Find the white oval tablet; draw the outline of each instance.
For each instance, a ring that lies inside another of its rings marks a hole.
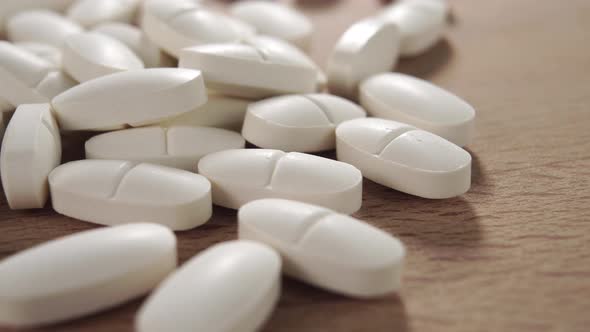
[[[190,112],[185,113],[177,117],[168,120],[161,123],[162,126],[197,126],[216,127],[236,131],[241,131],[242,126],[247,108],[251,101],[247,99],[232,97],[209,91],[207,103]]]
[[[396,73],[387,73],[374,76],[362,83],[360,90],[360,102],[372,116],[403,122],[431,132],[444,138],[460,146],[464,146],[470,143],[474,134],[475,111],[473,107],[457,96],[427,81],[412,76]]]
[[[279,38],[289,42],[304,50],[309,49],[311,43],[313,28],[311,21],[296,9],[280,3],[264,1],[240,1],[231,6],[230,11],[232,15],[254,27],[258,33]]]
[[[300,49],[286,41],[281,39],[262,35],[257,35],[248,39],[245,43],[253,46],[268,53],[275,54],[280,54],[285,58],[292,58],[297,62],[305,66],[313,67],[316,71],[317,81],[316,91],[322,91],[326,87],[327,81],[327,77],[321,68],[306,54]]]
[[[288,275],[322,288],[353,297],[368,298],[387,295],[398,290],[401,285],[401,277],[405,254],[405,248],[398,239],[360,220],[317,206],[294,201],[275,199],[265,199],[251,202],[241,207],[238,214],[238,231],[240,239],[257,241],[271,246],[282,255],[284,271]]]
[[[164,127],[153,126],[110,132],[96,136],[85,142],[86,159],[101,159],[124,160],[157,164],[196,172],[198,161],[204,156],[211,153],[225,150],[245,148],[245,142],[242,136],[234,132],[216,128],[181,126]]]
[[[406,0],[396,2],[384,10],[380,16],[383,19],[396,24],[400,31],[401,40],[400,47],[400,55],[407,57],[420,55],[435,45],[442,38],[446,24],[446,18],[449,10],[446,1],[434,0]]]
[[[207,97],[201,72],[195,70],[172,68],[156,68],[123,72],[110,75],[89,81],[79,85],[59,95],[52,100],[52,105],[56,113],[62,130],[107,130],[120,129],[129,126],[136,127],[156,123],[192,110],[202,105],[207,101]]]
[[[67,163],[58,167],[49,175],[49,179],[53,208],[57,212],[76,219],[106,225],[140,222],[152,222],[164,225],[174,230],[188,230],[204,224],[212,216],[211,186],[205,177],[187,171],[151,164],[141,164],[125,161],[99,160],[84,160]]]
[[[176,252],[176,239],[173,233],[165,227],[153,224],[142,223],[87,231],[60,238],[34,247],[0,261],[0,325],[19,327],[34,327],[72,319],[97,312],[123,303],[147,293],[176,268],[177,263]]]
[[[0,36],[5,32],[5,23],[7,19],[21,12],[34,10],[45,9],[61,12],[65,11],[75,0],[6,0],[4,1],[0,1]]]
[[[243,43],[230,43],[226,44],[213,44],[188,48],[182,50],[178,67],[191,68],[198,68],[202,70],[207,86],[212,89],[228,95],[255,99],[284,94],[297,93],[312,93],[316,91],[317,83],[317,70],[307,62],[302,61],[298,54],[292,53],[277,52],[273,49],[264,49],[256,46]]]
[[[366,178],[383,185],[406,193],[426,198],[437,199],[448,198],[460,195],[468,191],[471,183],[471,157],[469,153],[456,145],[436,135],[399,122],[375,118],[348,120],[337,127],[337,159],[358,167]]]
[[[48,198],[48,191],[47,178],[50,172],[60,164],[62,151],[59,129],[51,111],[50,104],[29,104],[18,107],[7,128],[2,145],[0,157],[0,163],[2,183],[7,200],[11,209],[20,209],[43,208]]]
[[[187,331],[225,332],[230,331],[250,332],[259,331],[274,309],[279,298],[281,285],[281,259],[275,251],[264,245],[248,241],[230,241],[212,246],[190,260],[163,282],[145,302],[136,317],[136,330],[140,332]]]
[[[355,99],[358,94],[358,86],[361,81],[377,73],[388,72],[392,70],[397,61],[399,49],[399,31],[395,25],[376,18],[368,18],[354,24],[343,34],[334,49],[327,65],[328,86],[331,93],[345,97]]]
[[[142,22],[142,28],[151,40],[166,51],[176,57],[180,56],[180,51],[184,48],[198,45],[216,43],[237,42],[254,35],[254,29],[248,25],[236,19],[204,8],[193,1],[149,0],[144,6],[144,14]]]
[[[349,101],[339,97],[326,94],[312,94],[308,95],[293,95],[276,97],[250,104],[245,119],[242,134],[247,141],[261,148],[276,149],[286,151],[309,152],[316,152],[335,149],[335,128],[340,123],[352,119],[366,116],[365,111],[357,105]]]
[[[21,104],[32,103],[43,103],[47,102],[47,98],[36,91],[36,86],[53,70],[53,66],[49,62],[10,43],[4,41],[0,41],[0,96],[15,107]]]
[[[38,93],[47,98],[47,103],[56,96],[72,88],[78,84],[78,83],[65,73],[61,71],[52,71],[37,85],[36,90]]]
[[[91,32],[69,36],[65,41],[63,51],[63,64],[64,70],[70,74],[73,78],[80,82],[85,82],[103,76],[122,71],[144,69],[144,64],[132,50],[124,44],[115,39],[105,35]]]
[[[50,99],[77,84],[74,80],[59,70],[55,70],[55,66],[47,61],[21,48],[9,43],[0,41],[0,97],[10,104],[13,109],[22,104],[35,103],[47,103]]]
[[[101,23],[108,22],[118,22],[131,23],[135,17],[137,11],[139,7],[141,0],[102,0],[98,1],[94,0],[76,0],[69,8],[66,15],[72,20],[87,28],[93,27]]]
[[[162,51],[138,28],[129,24],[119,23],[104,23],[97,26],[93,29],[93,32],[101,33],[118,40],[127,46],[137,54],[142,60],[147,68],[158,67],[175,67],[173,59]]]
[[[14,42],[36,42],[48,44],[56,47],[61,48],[65,39],[72,34],[77,34],[82,32],[84,29],[74,22],[69,20],[57,13],[47,10],[35,10],[20,13],[7,20],[6,27],[7,35],[8,39]]]
[[[201,159],[198,166],[199,173],[211,180],[214,203],[227,208],[237,209],[249,201],[264,198],[280,198],[297,200],[327,207],[346,214],[351,214],[360,209],[362,202],[362,176],[358,169],[348,164],[317,156],[299,153],[287,153],[276,150],[255,149],[229,150],[211,154]]]
[[[56,69],[61,69],[62,65],[62,53],[61,48],[56,47],[51,45],[37,42],[20,42],[18,43],[13,43],[17,46],[45,60],[52,64]]]

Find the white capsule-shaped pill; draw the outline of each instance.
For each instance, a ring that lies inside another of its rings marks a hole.
[[[141,0],[102,0],[98,1],[94,0],[76,0],[69,8],[67,12],[67,17],[72,20],[87,28],[93,27],[101,23],[108,22],[118,22],[131,23],[135,17],[141,2]]]
[[[145,294],[160,283],[176,266],[176,239],[173,233],[166,228],[155,224],[141,223],[87,231],[60,238],[34,247],[0,261],[0,325],[19,327],[32,327],[55,323],[80,317],[110,308]]]
[[[47,98],[36,91],[36,87],[54,68],[49,62],[10,43],[4,41],[0,41],[0,96],[15,107],[21,104],[30,103],[43,103],[47,102]]]
[[[58,12],[63,12],[76,0],[8,0],[6,1],[0,1],[0,35],[4,34],[7,19],[21,12],[42,9],[52,10]]]
[[[328,85],[329,91],[334,94],[353,99],[357,97],[359,84],[365,79],[375,74],[391,71],[397,62],[399,47],[399,32],[396,25],[374,17],[360,21],[354,24],[343,34],[333,50],[327,65]]]
[[[69,36],[65,41],[63,51],[63,64],[64,70],[79,82],[85,82],[103,76],[123,71],[143,69],[144,65],[142,61],[129,47],[117,40],[103,34],[90,32]]]
[[[234,131],[241,131],[248,105],[252,102],[247,99],[232,97],[209,91],[207,103],[190,112],[185,113],[177,117],[168,120],[161,123],[162,126],[197,126],[214,127],[226,129]]]
[[[337,125],[345,121],[366,116],[365,111],[357,105],[343,98],[326,94],[311,94],[307,95],[293,95],[276,97],[250,104],[245,119],[242,134],[247,141],[261,148],[276,149],[291,152],[316,152],[335,149],[335,129]]]
[[[285,58],[293,58],[295,62],[300,63],[306,66],[312,67],[316,70],[317,82],[316,91],[323,91],[327,83],[327,79],[326,75],[320,67],[306,54],[303,51],[287,41],[278,38],[262,35],[257,35],[247,39],[246,43],[266,52],[272,54],[280,54]]]
[[[248,332],[259,331],[274,309],[279,298],[281,286],[281,260],[278,254],[268,246],[248,241],[230,241],[213,246],[193,258],[163,282],[146,301],[140,309],[136,318],[136,331],[141,332],[151,332],[172,331],[185,332],[192,331],[225,332],[233,331]],[[228,318],[228,312],[233,313]]]
[[[13,109],[20,105],[30,103],[48,103],[50,99],[63,92],[77,85],[77,83],[71,77],[60,70],[56,70],[54,65],[39,57],[29,52],[4,42],[0,42],[0,94]]]
[[[85,143],[86,159],[100,159],[125,160],[157,164],[196,172],[199,160],[204,156],[211,153],[225,150],[245,148],[245,139],[237,133],[222,129],[203,127],[179,126],[165,127],[154,126],[148,127],[136,128],[106,133],[93,137]]]
[[[197,170],[211,181],[213,198],[215,204],[228,208],[237,209],[250,201],[265,198],[280,198],[297,200],[327,207],[342,213],[351,214],[359,210],[362,204],[362,176],[359,170],[348,164],[325,158],[312,155],[293,152],[287,153],[278,150],[258,149],[248,149],[244,150],[229,150],[211,154],[201,159]]]
[[[143,29],[151,40],[164,50],[176,57],[180,56],[180,51],[184,48],[203,44],[233,42],[237,42],[254,35],[255,31],[252,27],[234,18],[207,9],[192,1],[151,0],[145,3],[142,24]]]
[[[129,24],[121,23],[104,23],[95,27],[92,31],[106,35],[118,40],[135,52],[142,60],[147,68],[161,67],[175,67],[173,58],[163,52],[138,28]]]
[[[249,24],[255,28],[257,33],[275,37],[285,40],[304,50],[309,49],[311,42],[313,31],[313,24],[307,17],[293,8],[281,3],[264,1],[257,1],[255,0],[238,2],[231,6],[230,11],[232,15]]]
[[[174,68],[154,68],[148,69],[122,72],[98,78],[79,85],[57,96],[52,100],[52,104],[62,130],[106,130],[121,129],[127,126],[137,127],[157,123],[195,109],[208,101],[201,72],[194,70]]]
[[[7,110],[16,108],[18,105],[30,103],[46,103],[57,94],[69,89],[77,84],[74,80],[64,73],[56,69],[54,65],[32,53],[21,48],[6,42],[0,42],[0,97],[10,106]]]
[[[406,123],[436,134],[460,146],[468,145],[472,140],[474,133],[475,111],[473,107],[459,97],[427,81],[407,75],[396,73],[387,73],[374,76],[362,83],[360,90],[360,102],[370,115]]]
[[[47,103],[56,96],[72,88],[78,84],[75,80],[65,73],[61,71],[52,71],[37,85],[36,90],[38,93],[47,98]]]
[[[319,287],[352,297],[367,298],[383,296],[397,291],[401,284],[401,278],[406,249],[398,239],[360,220],[314,205],[294,201],[275,199],[264,199],[251,202],[240,208],[238,215],[238,231],[240,239],[256,241],[269,245],[281,254],[283,261],[283,272],[290,276]]]
[[[389,120],[374,118],[350,120],[339,125],[336,131],[337,141],[337,156],[340,161],[351,164],[360,169],[365,177],[375,182],[406,193],[426,198],[435,199],[449,198],[463,194],[469,190],[471,182],[471,155],[466,151],[441,137],[405,124]]]
[[[14,42],[35,42],[48,44],[56,47],[61,48],[65,39],[72,34],[77,34],[82,32],[84,29],[74,22],[55,12],[47,10],[36,10],[19,13],[7,20],[6,27],[7,35],[8,39]]]
[[[400,54],[405,57],[410,57],[419,55],[431,48],[442,38],[446,25],[446,19],[449,9],[446,1],[434,0],[405,0],[396,2],[384,10],[379,16],[383,19],[397,25],[400,31],[401,42],[400,45]]]
[[[188,68],[199,68],[203,73],[207,87],[232,96],[251,98],[262,98],[277,95],[295,93],[312,93],[316,91],[318,74],[316,68],[300,58],[298,54],[292,53],[277,52],[273,49],[264,49],[252,44],[240,43],[229,43],[227,44],[213,44],[188,48],[182,50],[180,58],[179,67]]]
[[[2,183],[7,200],[11,209],[20,209],[43,208],[48,198],[48,190],[47,179],[50,172],[60,164],[62,151],[59,129],[51,111],[50,104],[26,104],[18,107],[7,128],[2,145],[2,150],[0,156],[0,164]]]
[[[61,69],[62,65],[62,49],[48,44],[36,42],[19,42],[17,43],[13,43],[17,46],[45,60],[53,65],[57,69]]]
[[[211,185],[203,176],[179,169],[150,164],[139,164],[127,161],[99,160],[83,160],[68,163],[55,168],[49,176],[49,182],[53,207],[58,213],[84,221],[107,225],[140,222],[151,222],[164,225],[174,230],[188,230],[201,225],[208,221],[212,214]]]

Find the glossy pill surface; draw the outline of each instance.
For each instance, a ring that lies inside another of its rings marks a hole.
[[[0,325],[19,327],[34,327],[69,320],[97,312],[118,305],[147,293],[176,268],[177,263],[176,252],[176,238],[170,230],[158,225],[141,223],[87,231],[50,241],[19,253],[0,261]]]

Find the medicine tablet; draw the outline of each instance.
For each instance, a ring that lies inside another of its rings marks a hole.
[[[57,212],[76,219],[106,225],[113,225],[146,221],[164,225],[174,230],[188,230],[204,224],[212,216],[211,185],[204,177],[187,171],[151,164],[141,164],[125,161],[99,160],[84,160],[67,163],[58,167],[49,176],[49,181],[53,207]]]
[[[200,71],[174,68],[155,68],[117,73],[92,80],[79,85],[59,95],[51,101],[62,130],[108,130],[121,129],[127,126],[136,127],[157,123],[169,118],[191,111],[204,104],[207,100],[203,79]]]
[[[6,24],[7,38],[13,42],[35,42],[48,44],[56,47],[61,48],[66,37],[83,32],[83,28],[59,14],[48,10],[34,10],[20,13],[8,19]]]
[[[150,39],[160,47],[175,57],[179,57],[180,51],[184,48],[198,45],[215,43],[238,42],[255,34],[254,28],[234,18],[204,8],[193,1],[150,0],[145,3],[142,24],[143,29]]]
[[[325,89],[327,82],[327,77],[323,71],[310,57],[297,47],[284,40],[272,37],[262,35],[258,35],[247,39],[245,43],[253,46],[268,53],[275,54],[282,54],[282,57],[288,58],[292,58],[297,62],[315,69],[317,73],[317,84],[316,91],[321,91]]]
[[[0,97],[1,97],[15,107],[21,104],[30,103],[42,103],[47,102],[47,98],[36,91],[36,86],[53,70],[53,66],[48,62],[10,43],[4,41],[0,41]]]
[[[387,73],[374,76],[362,83],[360,90],[360,102],[372,116],[403,122],[431,132],[444,138],[460,146],[464,146],[469,144],[474,134],[475,111],[473,107],[457,96],[427,81],[407,75],[396,73]]]
[[[395,25],[376,18],[368,18],[354,24],[345,32],[337,43],[331,55],[327,65],[328,83],[329,91],[334,94],[348,98],[355,99],[358,93],[358,86],[361,81],[377,73],[388,72],[392,70],[397,61],[399,49],[399,31]]]
[[[410,57],[419,55],[431,48],[440,40],[444,32],[446,25],[446,18],[449,10],[446,1],[434,0],[405,0],[396,2],[384,10],[380,16],[383,19],[396,24],[399,28],[401,37],[400,54],[405,57]]]
[[[256,46],[242,43],[229,43],[225,44],[213,44],[188,48],[182,50],[178,67],[202,69],[207,87],[225,94],[240,97],[256,99],[284,94],[299,93],[312,93],[316,91],[317,85],[317,71],[315,67],[306,62],[301,60],[298,54],[292,53],[277,52],[273,49],[263,49]]]
[[[12,109],[21,104],[34,103],[46,103],[57,94],[69,89],[77,84],[73,79],[59,70],[56,70],[54,65],[43,59],[21,48],[9,43],[0,41],[0,97],[12,106]]]
[[[281,261],[279,255],[272,249],[264,245],[248,241],[231,241],[212,246],[190,260],[161,284],[146,301],[140,309],[136,319],[136,328],[137,332],[192,331],[223,332],[231,331],[250,332],[259,331],[274,309],[278,301],[281,285]]]
[[[37,42],[21,42],[17,43],[14,43],[16,46],[29,52],[45,60],[53,65],[55,69],[61,69],[62,65],[62,53],[61,48],[56,47],[51,45]]]
[[[101,23],[108,22],[118,22],[131,23],[135,17],[137,11],[142,0],[102,0],[98,1],[94,0],[76,0],[69,8],[66,15],[72,20],[87,28],[93,27]]]
[[[293,95],[276,97],[250,104],[245,119],[242,134],[247,141],[261,148],[276,149],[285,151],[308,152],[316,152],[335,149],[335,128],[340,123],[352,119],[366,116],[365,111],[357,105],[349,101],[339,97],[326,94],[312,94],[308,95]]]
[[[351,214],[360,209],[362,202],[362,176],[359,170],[348,164],[317,156],[299,153],[287,153],[277,150],[253,149],[244,150],[228,150],[211,154],[201,159],[198,166],[199,173],[211,180],[214,203],[227,208],[237,209],[250,201],[263,198],[280,198],[297,200],[327,207],[346,214]]]
[[[284,4],[275,2],[261,1],[245,1],[236,3],[230,7],[230,13],[234,16],[254,27],[258,33],[283,39],[291,43],[304,50],[310,49],[310,47],[313,31],[313,25],[309,19],[295,9]]]
[[[369,298],[387,295],[398,290],[401,284],[401,277],[405,254],[405,248],[399,240],[380,230],[357,219],[317,206],[294,201],[274,199],[265,199],[251,202],[240,208],[238,215],[238,231],[240,239],[257,241],[271,246],[281,254],[283,261],[283,270],[288,275],[316,286],[349,296],[361,298]]]
[[[36,90],[38,93],[47,98],[46,102],[49,102],[51,99],[77,85],[78,83],[65,73],[61,71],[52,71],[37,85]]]
[[[85,142],[86,159],[101,159],[124,160],[157,164],[196,172],[198,161],[207,154],[224,150],[245,148],[245,142],[242,136],[234,132],[216,128],[181,126],[164,127],[153,126],[110,132],[96,136]]]
[[[48,198],[48,191],[47,178],[50,172],[60,164],[62,151],[59,129],[51,111],[49,104],[30,104],[19,106],[8,125],[2,145],[0,157],[0,163],[2,183],[7,200],[11,209],[20,209],[43,208]]]
[[[175,67],[173,58],[161,51],[141,30],[134,26],[122,23],[104,23],[97,26],[93,29],[93,32],[101,33],[118,40],[135,52],[142,60],[147,68],[159,67]]]
[[[4,0],[0,2],[0,36],[5,32],[6,19],[12,17],[20,12],[43,9],[47,9],[59,12],[65,11],[75,0]]]
[[[146,293],[160,283],[177,266],[175,235],[163,226],[141,223],[108,228],[104,228],[77,233],[36,246],[0,261],[0,325],[16,327],[35,327],[59,322],[84,316],[116,306]]]
[[[209,91],[207,103],[190,112],[186,113],[174,118],[168,120],[161,123],[161,125],[169,127],[174,126],[201,126],[222,128],[240,132],[242,127],[247,108],[251,101],[247,99],[232,97]]]
[[[337,141],[337,155],[339,160],[358,167],[366,178],[383,185],[406,193],[426,198],[435,199],[449,198],[463,194],[469,190],[471,182],[471,157],[469,153],[456,145],[436,135],[399,122],[375,118],[349,120],[339,125],[336,131]]]
[[[85,82],[99,77],[118,72],[130,70],[144,69],[144,64],[135,53],[124,44],[117,40],[108,36],[102,34],[89,32],[70,36],[65,41],[63,51],[63,62],[64,70],[79,82]]]

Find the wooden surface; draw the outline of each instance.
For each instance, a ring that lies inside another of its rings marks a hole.
[[[495,0],[491,1],[455,0],[453,4],[453,22],[446,41],[424,56],[400,64],[398,70],[428,79],[463,97],[476,107],[478,135],[469,149],[473,156],[473,185],[469,193],[459,198],[437,201],[411,197],[366,181],[363,208],[356,216],[400,237],[409,249],[404,287],[399,295],[373,301],[354,301],[286,279],[279,305],[264,331],[300,332],[473,331],[590,331],[590,0]],[[27,212],[10,211],[3,198],[0,208],[0,258],[57,237],[92,228],[92,225],[56,215],[50,208]],[[323,65],[336,39],[349,24],[376,11],[380,3],[375,0],[308,0],[299,5],[317,24],[313,56]],[[182,262],[216,242],[236,238],[235,212],[216,208],[214,218],[204,227],[178,234],[180,255]],[[139,301],[91,317],[40,331],[130,331]],[[69,137],[66,144],[68,151],[75,154],[82,142]]]

